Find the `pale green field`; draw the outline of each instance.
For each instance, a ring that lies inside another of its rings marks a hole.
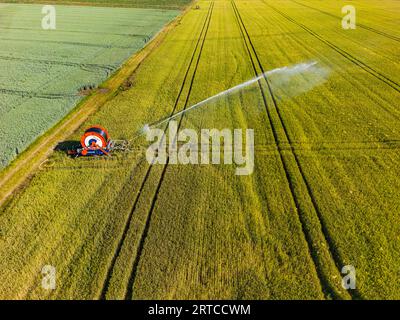
[[[347,299],[399,299],[400,295],[397,270],[400,263],[398,216],[400,212],[399,153],[400,134],[398,100],[399,96],[398,31],[395,21],[399,10],[397,1],[352,1],[360,9],[359,20],[363,26],[353,30],[342,30],[340,22],[342,2],[336,1],[220,1],[200,1],[201,10],[189,10],[161,46],[156,49],[134,74],[134,87],[119,93],[84,124],[98,123],[107,127],[114,139],[132,139],[141,127],[251,78],[263,71],[307,61],[316,61],[330,72],[328,78],[307,92],[288,97],[273,82],[271,92],[265,80],[247,90],[221,99],[182,118],[182,128],[253,128],[255,132],[255,166],[253,176],[235,176],[235,166],[161,165],[149,166],[141,154],[118,155],[111,160],[71,160],[58,151],[51,158],[52,165],[37,173],[25,188],[2,208],[0,214],[0,294],[1,298],[54,299]],[[41,267],[48,264],[57,268],[57,289],[47,292],[41,286]],[[341,286],[341,267],[352,264],[357,270],[357,290],[346,291]],[[77,131],[71,139],[78,139],[81,133]]]
[[[93,6],[101,6],[124,7],[156,8],[173,9],[180,9],[184,7],[190,3],[190,0],[54,0],[50,1],[42,0],[44,1],[30,0],[0,0],[0,2],[13,3],[41,3],[64,4],[69,4]]]

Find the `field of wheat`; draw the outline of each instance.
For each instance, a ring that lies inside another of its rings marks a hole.
[[[78,141],[84,128],[95,123],[106,127],[114,138],[132,141],[135,151],[117,154],[109,159],[71,159],[63,152],[55,151],[23,188],[0,208],[0,296],[4,298],[57,299],[400,299],[397,267],[400,263],[399,216],[400,112],[398,106],[400,91],[398,42],[400,33],[397,27],[400,7],[396,1],[351,1],[358,10],[356,30],[344,30],[341,25],[343,1],[289,0],[229,0],[201,1],[192,5],[176,22],[163,41],[128,78],[133,86],[121,89],[83,124],[68,140]],[[254,129],[255,162],[253,175],[236,176],[234,165],[150,165],[145,159],[140,140],[133,140],[144,125],[188,109],[196,103],[262,74],[260,80],[248,88],[225,96],[176,118],[180,128]],[[292,77],[287,83],[267,71],[312,61],[325,71],[321,79],[299,91],[308,80],[303,77]],[[50,264],[58,270],[56,290],[43,290],[41,268]],[[342,267],[353,265],[357,272],[357,287],[353,291],[342,288]]]

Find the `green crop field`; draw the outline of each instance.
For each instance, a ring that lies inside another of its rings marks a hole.
[[[190,3],[190,0],[55,0],[49,1],[45,0],[41,1],[35,0],[0,0],[0,2],[11,3],[24,3],[29,4],[36,3],[63,4],[83,5],[88,6],[93,6],[91,5],[100,6],[125,7],[153,8],[176,9],[180,9],[186,6]]]
[[[398,102],[400,97],[399,2],[392,0],[351,1],[357,10],[357,29],[348,31],[341,27],[343,1],[291,0],[201,0],[192,5],[198,10],[187,10],[165,37],[129,78],[133,87],[120,90],[84,123],[68,140],[77,141],[88,124],[100,124],[108,129],[113,139],[132,141],[132,153],[117,152],[109,159],[71,158],[57,150],[0,209],[0,297],[15,299],[400,299],[398,268],[400,264],[400,180],[400,114]],[[315,61],[323,72],[315,82],[300,91],[310,79],[301,76],[291,78],[289,83],[270,72],[249,88],[222,97],[176,118],[181,128],[254,129],[254,173],[246,176],[235,176],[236,165],[159,164],[149,165],[143,152],[144,138],[135,139],[143,126],[187,109],[196,103],[272,69]],[[56,290],[44,290],[41,269],[46,265],[55,266],[57,274]],[[346,290],[342,287],[342,267],[354,265],[357,280],[356,289]],[[101,25],[102,32],[109,32],[120,21]],[[75,54],[84,60],[84,49]],[[50,86],[45,92],[61,92]],[[10,70],[5,77],[19,76]],[[44,109],[37,117],[49,115]],[[119,52],[117,47],[107,53]]]
[[[126,59],[145,45],[146,41],[160,30],[164,24],[176,16],[178,12],[172,10],[102,8],[60,6],[56,8],[57,19],[56,30],[43,30],[41,26],[43,16],[40,5],[20,5],[0,4],[0,66],[2,71],[0,77],[0,138],[3,143],[0,146],[0,166],[3,167],[41,134],[45,132],[71,110],[82,97],[80,90],[87,86],[96,86],[112,74]]]

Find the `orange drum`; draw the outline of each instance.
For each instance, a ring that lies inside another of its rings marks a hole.
[[[103,149],[107,147],[110,138],[108,133],[106,129],[100,126],[92,126],[86,130],[80,141],[83,148],[100,149],[98,148]]]

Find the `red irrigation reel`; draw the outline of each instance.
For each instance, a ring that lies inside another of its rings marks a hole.
[[[108,131],[104,128],[100,126],[91,126],[90,128],[86,129],[80,141],[80,147],[72,150],[68,150],[68,154],[72,156],[78,157],[83,156],[100,156],[109,155],[113,148],[113,142],[110,138]]]

